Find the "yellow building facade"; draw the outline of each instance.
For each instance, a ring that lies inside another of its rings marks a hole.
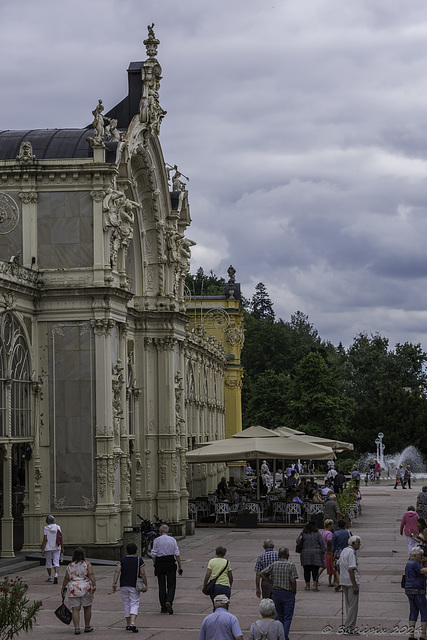
[[[229,279],[224,288],[224,295],[206,296],[193,295],[189,299],[186,311],[190,319],[189,328],[197,333],[220,343],[224,348],[226,360],[224,376],[225,437],[229,438],[234,434],[242,431],[242,419],[241,396],[243,373],[243,368],[241,364],[241,353],[244,342],[244,316],[241,302],[240,285],[235,282],[235,270],[231,265],[228,271]],[[204,495],[211,491],[216,489],[216,480],[218,473],[218,465],[190,465],[189,477],[191,477],[189,488],[191,496]],[[208,437],[202,432],[192,434],[189,450],[199,443],[209,441]],[[242,465],[229,464],[230,467]],[[223,464],[222,470],[226,469]]]

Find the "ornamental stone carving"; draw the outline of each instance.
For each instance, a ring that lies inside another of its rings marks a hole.
[[[13,198],[9,195],[5,193],[0,193],[0,235],[5,235],[11,232],[17,226],[19,219],[19,210],[17,205]]]
[[[27,140],[25,140],[21,143],[18,155],[16,158],[21,164],[32,164],[36,161],[36,157],[33,152],[32,144]]]
[[[163,110],[159,103],[159,91],[162,69],[156,58],[157,52],[157,48],[160,42],[155,36],[153,28],[155,23],[147,27],[148,31],[148,37],[144,41],[148,57],[142,68],[143,78],[143,92],[140,104],[140,121],[143,126],[143,144],[147,143],[147,134],[155,134],[159,135],[161,122],[167,112]]]
[[[123,251],[121,266],[124,267],[128,247],[133,237],[134,214],[133,210],[139,207],[138,203],[129,200],[122,191],[115,190],[110,188],[107,193],[103,201],[104,223],[104,231],[109,234],[109,242],[110,264],[112,269],[117,269],[119,250]]]
[[[21,200],[24,204],[36,203],[37,201],[38,194],[35,192],[21,192],[20,191],[19,196]]]

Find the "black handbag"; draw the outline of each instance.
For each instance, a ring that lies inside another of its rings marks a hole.
[[[65,624],[69,625],[71,623],[72,619],[72,613],[64,603],[64,596],[62,599],[62,603],[54,612],[56,616],[59,620]]]
[[[296,544],[296,553],[301,553],[303,548],[303,534],[301,533],[297,539]]]
[[[401,580],[401,587],[404,588],[405,588],[406,584],[406,576],[407,575],[403,574]]]
[[[226,564],[224,567],[215,579],[210,579],[202,589],[202,593],[205,595],[210,596],[213,594],[217,579],[218,579],[223,572],[224,572],[228,565],[228,560]]]

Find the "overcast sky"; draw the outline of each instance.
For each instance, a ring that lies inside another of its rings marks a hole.
[[[198,244],[193,248],[192,273],[200,266],[226,278],[228,266],[233,263],[245,297],[250,298],[258,281],[266,285],[278,317],[288,320],[297,309],[307,313],[323,339],[348,345],[360,331],[378,332],[395,342],[420,342],[427,351],[427,1],[419,0],[141,0],[22,0],[0,4],[0,129],[80,127],[92,122],[91,112],[101,97],[107,111],[127,94],[127,63],[147,58],[142,42],[152,21],[160,43],[158,59],[164,70],[159,103],[168,112],[162,124],[161,138],[165,159],[191,178],[188,186],[193,223],[186,234]]]

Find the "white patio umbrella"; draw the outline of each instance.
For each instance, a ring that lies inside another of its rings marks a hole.
[[[256,459],[257,463],[257,480],[259,476],[259,460],[264,458],[277,459],[297,459],[301,458],[316,459],[334,459],[335,455],[331,448],[308,442],[297,436],[290,436],[284,437],[277,433],[259,426],[247,428],[229,438],[206,444],[186,454],[187,463],[222,462],[241,460]],[[259,499],[259,482],[257,482],[258,494]]]

